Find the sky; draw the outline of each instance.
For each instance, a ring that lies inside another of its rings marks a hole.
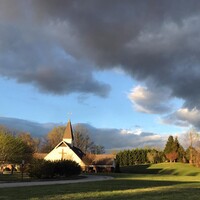
[[[200,4],[198,0],[186,0],[170,1],[151,0],[147,1],[141,0],[126,0],[122,1],[118,0],[84,0],[17,0],[0,0],[0,119],[21,119],[25,123],[32,122],[41,124],[48,123],[66,123],[70,117],[73,124],[79,123],[86,124],[94,131],[93,135],[95,139],[105,144],[105,138],[115,138],[116,142],[106,148],[120,148],[128,146],[137,146],[137,141],[141,140],[140,144],[146,145],[146,141],[153,141],[156,145],[170,134],[175,135],[181,134],[193,127],[199,130],[200,126],[200,95],[199,91],[200,85],[200,50],[199,46],[200,40],[200,12],[199,8]],[[117,143],[123,140],[123,146]],[[126,144],[130,138],[130,144]]]

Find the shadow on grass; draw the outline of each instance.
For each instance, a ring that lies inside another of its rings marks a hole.
[[[121,167],[120,170],[123,173],[140,174],[152,174],[169,175],[180,175],[180,176],[184,173],[188,176],[198,176],[199,174],[199,172],[190,172],[189,174],[189,170],[187,173],[182,170],[180,170],[177,168],[161,168],[157,168],[153,169],[149,167],[151,167],[151,164],[142,164],[144,165],[139,165],[129,166]]]
[[[163,187],[177,187],[177,185],[189,184],[189,182],[169,181],[144,180],[128,180],[126,179],[122,180],[118,180],[114,179],[114,180],[95,182],[84,183],[72,184],[59,185],[45,186],[38,186],[22,188],[8,188],[0,189],[0,199],[15,199],[16,197],[19,199],[29,199],[33,198],[38,199],[42,198],[43,199],[47,199],[50,197],[62,196],[62,195],[66,196],[68,195],[73,197],[70,199],[83,199],[82,197],[86,196],[90,193],[92,196],[105,193],[107,194],[112,193],[113,195],[117,195],[115,199],[121,196],[120,192],[132,190],[131,191],[142,189],[149,189]],[[62,199],[61,197],[54,199]],[[79,197],[81,193],[83,196]],[[127,198],[122,199],[128,199],[128,195]],[[63,199],[68,199],[67,197]]]
[[[137,165],[131,166],[120,167],[120,171],[123,173],[128,173],[143,174],[158,174],[162,169],[163,168],[151,169],[148,168],[152,165],[150,164],[145,164],[141,165]]]
[[[197,172],[191,172],[193,173],[189,173],[188,176],[196,176],[200,174]]]

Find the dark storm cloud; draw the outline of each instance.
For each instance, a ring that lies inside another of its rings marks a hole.
[[[30,121],[26,120],[19,119],[13,118],[0,117],[0,126],[4,126],[8,128],[12,131],[17,132],[27,132],[31,133],[33,137],[42,137],[45,135],[56,126],[58,126],[58,124],[52,123],[48,123],[44,124]]]
[[[74,43],[73,35],[67,32],[70,28],[65,22],[57,22],[51,21],[51,23],[43,22],[40,23],[36,18],[36,13],[32,8],[32,1],[19,1],[19,5],[15,5],[14,1],[1,1],[0,4],[0,74],[3,76],[16,79],[20,83],[30,83],[36,86],[41,92],[59,94],[68,94],[73,92],[94,94],[98,96],[105,97],[107,96],[110,90],[110,86],[99,81],[93,77],[93,70],[90,63],[86,61],[76,59],[64,48],[76,46],[78,49],[78,44]],[[63,44],[67,42],[67,46]]]
[[[96,144],[103,145],[107,150],[111,150],[118,149],[118,150],[122,149],[133,148],[152,147],[164,147],[164,144],[166,140],[165,136],[163,136],[153,133],[146,132],[142,132],[138,133],[138,130],[134,130],[114,129],[109,128],[111,129],[96,128],[87,124],[80,124],[85,127],[86,127],[91,138]]]
[[[106,96],[109,91],[109,86],[99,82],[93,78],[92,73],[95,70],[112,68],[116,66],[120,66],[128,74],[140,81],[141,80],[149,84],[154,88],[164,87],[171,90],[171,95],[185,100],[184,106],[192,109],[193,107],[200,108],[199,98],[200,76],[200,71],[199,67],[200,61],[200,50],[199,46],[200,40],[200,10],[199,12],[200,3],[198,0],[158,1],[160,0],[140,1],[121,1],[117,0],[113,1],[96,1],[88,0],[84,1],[48,0],[38,0],[20,1],[19,5],[3,0],[1,3],[0,9],[1,23],[4,27],[0,34],[4,33],[1,44],[1,62],[0,73],[5,76],[16,78],[18,81],[35,83],[40,89],[52,92],[65,93],[69,93],[75,90],[79,92],[88,93],[94,93],[101,96]],[[50,69],[49,77],[43,77],[43,71],[39,72],[42,65],[44,68],[44,75]],[[71,70],[80,72],[75,74],[77,82],[72,79]],[[59,67],[59,73],[55,70]],[[16,63],[15,67],[12,63]]]
[[[148,146],[151,147],[164,147],[166,140],[165,136],[162,136],[152,133],[141,132],[140,134],[135,134],[133,130],[131,134],[130,135],[130,131],[118,129],[107,129],[97,128],[92,126],[88,124],[78,124],[86,128],[87,131],[90,137],[95,144],[104,146],[105,148],[108,152],[115,149],[116,150],[120,150],[130,148],[140,148]],[[31,133],[32,137],[43,137],[47,135],[49,131],[53,129],[56,126],[61,126],[64,124],[46,123],[44,124],[21,119],[11,118],[0,117],[0,126],[2,125],[8,127],[8,128],[17,132],[21,132],[22,131]],[[75,128],[76,124],[72,126]]]

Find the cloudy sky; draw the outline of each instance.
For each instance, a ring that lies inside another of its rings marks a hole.
[[[127,135],[141,142],[153,139],[157,142],[165,135],[182,133],[191,127],[200,128],[200,9],[200,0],[184,0],[170,1],[150,0],[146,1],[140,0],[84,0],[17,0],[0,0],[0,118],[15,118],[40,123],[66,123],[70,116],[72,123],[83,123],[104,131],[108,138],[118,137],[123,138],[128,142]]]

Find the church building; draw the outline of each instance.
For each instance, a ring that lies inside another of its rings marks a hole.
[[[115,156],[111,154],[105,154],[97,155],[91,154],[87,155],[83,153],[80,149],[74,146],[74,139],[72,126],[70,120],[69,120],[66,127],[63,137],[62,141],[49,153],[43,159],[53,161],[58,160],[72,160],[78,163],[81,167],[83,171],[97,172],[110,171],[110,172],[114,170],[115,166]]]
[[[58,144],[57,145],[50,153],[46,155],[44,159],[47,160],[53,161],[58,160],[72,160],[76,162],[83,168],[85,168],[85,163],[82,161],[85,154],[78,148],[76,148],[73,144],[73,140],[74,140],[72,127],[70,122],[69,120],[63,136],[63,140]]]

